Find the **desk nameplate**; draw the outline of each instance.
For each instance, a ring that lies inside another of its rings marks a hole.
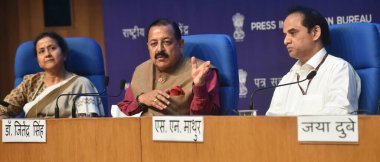
[[[359,139],[358,130],[358,116],[352,116],[346,115],[348,116],[300,116],[297,118],[298,128],[298,141],[301,142],[341,142],[358,143]]]
[[[2,119],[2,142],[46,142],[46,120],[44,119]]]
[[[171,141],[192,142],[203,142],[204,125],[204,121],[202,116],[156,116],[152,118],[152,135],[154,141]]]

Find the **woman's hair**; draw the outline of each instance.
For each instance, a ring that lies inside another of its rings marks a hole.
[[[37,56],[37,51],[36,46],[38,41],[42,39],[42,38],[49,37],[55,40],[62,51],[62,54],[63,52],[64,56],[67,56],[68,51],[68,47],[66,42],[63,37],[62,37],[58,34],[54,32],[44,32],[40,34],[35,38],[34,43],[34,55]]]

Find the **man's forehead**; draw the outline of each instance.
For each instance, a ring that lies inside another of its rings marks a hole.
[[[284,25],[287,24],[298,25],[302,25],[302,23],[304,19],[304,15],[301,13],[293,13],[289,15],[288,15],[285,20]]]
[[[300,30],[302,28],[307,28],[302,24],[303,18],[303,14],[299,13],[292,13],[294,14],[290,14],[286,19],[284,23],[283,30],[283,31]]]
[[[290,14],[285,18],[293,17],[291,18],[296,18],[301,21],[303,21],[304,17],[305,17],[304,13],[300,12],[295,12]]]

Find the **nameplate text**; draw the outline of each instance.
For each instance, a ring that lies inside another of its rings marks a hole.
[[[42,119],[2,119],[2,142],[46,142],[46,120]]]
[[[192,117],[188,116],[156,116],[152,118],[152,133],[154,141],[170,141],[193,142],[203,142],[204,121],[202,116],[195,117],[197,116]]]
[[[343,142],[358,143],[359,138],[358,131],[359,133],[358,126],[358,116],[346,116],[299,116],[297,120],[298,124],[298,141],[301,142]]]

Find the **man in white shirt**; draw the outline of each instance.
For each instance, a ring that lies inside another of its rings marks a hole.
[[[324,46],[330,43],[328,24],[323,16],[316,10],[304,7],[295,7],[290,9],[283,25],[284,42],[290,56],[298,60],[288,73],[284,76],[279,84],[283,84],[303,80],[312,71],[317,71],[316,76],[312,79],[296,84],[276,88],[272,100],[270,107],[266,114],[274,116],[281,115],[341,115],[353,113],[358,109],[358,103],[361,87],[360,78],[350,64],[344,60],[328,54]]]

